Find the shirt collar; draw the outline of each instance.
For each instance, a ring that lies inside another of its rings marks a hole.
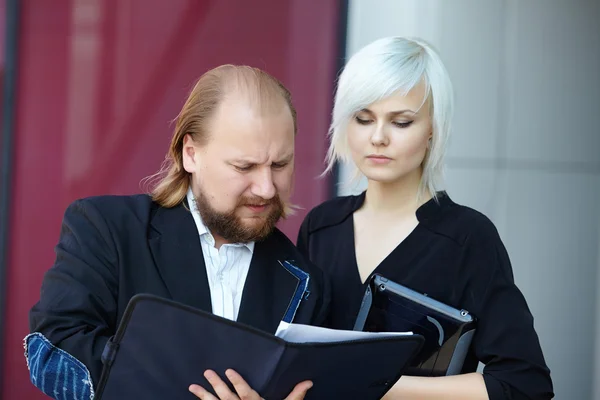
[[[200,213],[196,206],[195,197],[190,186],[187,192],[187,201],[193,217],[200,237],[206,236],[214,247],[214,237],[208,229],[204,224],[201,217]],[[246,243],[242,243],[230,244],[233,246],[244,246],[253,253],[255,242],[248,242]]]

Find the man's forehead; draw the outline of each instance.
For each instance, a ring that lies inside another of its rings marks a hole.
[[[277,132],[273,134],[247,134],[243,133],[239,135],[236,141],[235,135],[229,135],[228,139],[221,141],[218,150],[222,153],[224,157],[230,160],[242,160],[257,164],[281,161],[285,159],[293,159],[295,148],[294,141],[291,135]]]
[[[289,131],[294,132],[294,122],[291,111],[285,102],[281,101],[277,102],[274,100],[272,105],[268,107],[258,104],[250,99],[242,97],[231,97],[223,100],[214,116],[210,122],[209,129],[216,131],[227,131],[227,133],[251,134],[270,133],[274,131],[280,132],[285,135]]]
[[[254,164],[264,164],[274,162],[280,162],[287,159],[293,159],[294,151],[294,136],[291,128],[284,129],[270,128],[267,127],[263,130],[258,126],[252,124],[245,126],[238,126],[230,123],[226,126],[221,126],[213,131],[212,140],[208,142],[210,147],[209,151],[215,151],[224,159],[230,162],[242,162]]]
[[[218,108],[222,112],[250,112],[256,116],[267,117],[285,112],[291,114],[288,104],[283,97],[279,93],[267,91],[260,91],[240,88],[242,89],[228,91],[223,98]]]

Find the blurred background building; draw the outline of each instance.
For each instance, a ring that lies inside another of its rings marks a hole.
[[[527,297],[554,382],[557,399],[600,400],[600,134],[597,119],[600,112],[600,0],[261,0],[0,0],[0,123],[3,138],[0,149],[0,399],[32,400],[45,398],[29,382],[21,340],[28,332],[28,311],[38,298],[43,272],[51,266],[65,206],[79,197],[102,194],[125,194],[141,192],[140,181],[157,170],[164,158],[175,118],[195,80],[208,69],[224,63],[249,64],[273,73],[291,89],[299,116],[295,202],[305,209],[280,226],[293,241],[306,211],[329,197],[364,190],[364,181],[354,188],[343,185],[349,173],[344,164],[328,179],[316,179],[322,170],[336,74],[348,56],[376,38],[391,35],[421,36],[436,45],[451,74],[456,90],[456,120],[448,157],[447,189],[454,200],[482,211],[496,224],[512,259],[516,282]]]

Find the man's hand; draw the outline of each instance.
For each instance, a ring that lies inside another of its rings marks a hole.
[[[210,370],[205,371],[204,376],[212,386],[215,392],[220,397],[216,397],[199,385],[194,384],[189,387],[189,391],[202,400],[263,400],[259,394],[251,388],[239,374],[233,370],[229,369],[225,373],[232,384],[237,394],[231,392],[227,385],[214,371]],[[303,381],[295,386],[292,392],[287,396],[285,400],[303,400],[307,392],[312,386],[312,381]]]

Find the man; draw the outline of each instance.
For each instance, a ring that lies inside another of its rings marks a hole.
[[[130,298],[139,293],[149,293],[168,298],[274,333],[281,321],[320,325],[327,313],[329,293],[321,271],[305,260],[282,232],[275,228],[276,223],[289,213],[293,171],[296,114],[288,90],[278,81],[263,71],[250,67],[225,65],[203,74],[191,92],[179,115],[165,166],[151,195],[103,196],[78,200],[69,206],[64,216],[55,264],[45,275],[39,301],[30,312],[31,333],[26,339],[26,354],[32,382],[50,397],[63,396],[63,389],[92,394],[102,372],[102,354],[109,339],[115,332]],[[241,398],[260,398],[234,370],[226,373]],[[235,396],[212,370],[204,374],[222,399]],[[303,398],[311,382],[302,382],[288,398]],[[201,399],[215,398],[196,384],[189,389]],[[85,374],[64,381],[61,371],[68,369]],[[308,279],[308,288],[297,284]],[[51,360],[61,357],[59,365]],[[69,361],[69,368],[60,365]]]

